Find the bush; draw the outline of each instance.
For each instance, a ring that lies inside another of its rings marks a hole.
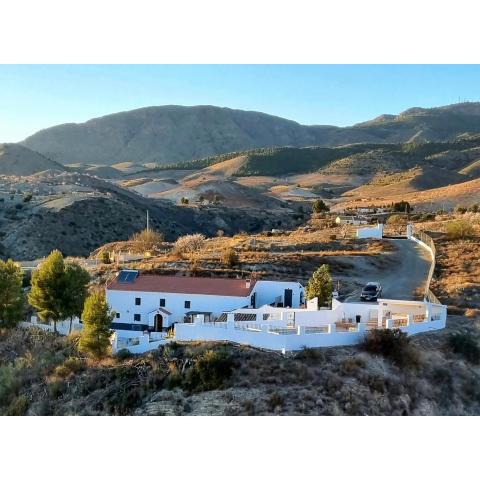
[[[448,238],[452,240],[469,238],[473,236],[475,232],[473,226],[468,221],[464,220],[457,220],[451,222],[447,225],[446,230]]]
[[[227,379],[229,379],[232,373],[234,364],[232,358],[225,352],[211,350],[207,350],[197,359],[192,369],[188,372],[186,386],[190,391],[202,391],[218,389],[222,387]]]
[[[303,360],[307,361],[314,360],[323,361],[325,356],[323,350],[319,348],[311,348],[305,347],[299,351],[295,354],[295,358],[299,360]]]
[[[406,223],[406,221],[405,217],[401,215],[396,214],[390,216],[387,221],[387,224],[392,225],[400,225]]]
[[[273,392],[267,400],[267,404],[269,409],[273,412],[277,407],[280,408],[284,406],[285,402],[283,397],[278,394],[279,393]]]
[[[29,407],[29,398],[24,395],[20,395],[10,404],[5,413],[8,416],[20,416],[25,415]]]
[[[192,262],[192,260],[202,249],[204,247],[205,239],[204,235],[200,234],[194,234],[192,235],[186,235],[178,238],[174,245],[174,252],[181,256],[188,256]]]
[[[115,359],[119,361],[122,361],[128,359],[132,357],[132,354],[128,349],[124,348],[122,349],[120,349],[115,355]]]
[[[154,230],[150,229],[145,229],[133,235],[130,239],[131,242],[135,243],[138,249],[143,252],[151,250],[160,245],[164,240],[163,234]]]
[[[105,264],[109,264],[111,263],[110,256],[109,252],[105,250],[101,253],[101,261]]]
[[[223,253],[222,258],[222,262],[226,265],[230,267],[232,267],[238,264],[239,262],[239,257],[238,255],[233,248],[227,248]]]
[[[363,349],[372,354],[376,355],[380,355],[391,360],[392,362],[401,367],[418,367],[420,363],[419,353],[411,344],[410,339],[407,334],[398,329],[375,329],[367,333],[362,344]]]
[[[478,344],[474,338],[470,334],[466,333],[454,333],[449,336],[448,340],[448,344],[454,353],[459,354],[467,360],[472,363],[477,364],[480,362],[480,348]]]

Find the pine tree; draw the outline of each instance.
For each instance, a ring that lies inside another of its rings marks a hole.
[[[113,319],[113,314],[110,310],[103,292],[94,292],[86,299],[82,315],[83,329],[81,333],[78,347],[81,352],[88,354],[96,358],[100,358],[106,355],[110,342],[110,325]]]
[[[320,199],[317,199],[313,202],[312,207],[312,211],[315,213],[319,213],[328,212],[330,209],[325,203],[324,201]]]
[[[65,286],[63,294],[63,318],[70,318],[70,332],[71,330],[73,317],[80,317],[84,307],[84,303],[88,293],[88,284],[90,280],[90,275],[86,270],[76,263],[65,264],[64,272],[65,278]]]
[[[64,291],[66,284],[66,280],[64,272],[65,268],[64,260],[60,251],[54,250],[38,268],[33,271],[31,281],[31,290],[28,296],[28,301],[37,311],[38,316],[43,320],[48,322],[53,320],[54,326],[54,331],[56,332],[56,323],[63,318],[64,312]]]
[[[333,289],[333,285],[332,280],[330,274],[328,265],[323,264],[314,272],[306,287],[306,291],[307,299],[310,300],[317,297],[319,305],[325,305],[330,301]]]
[[[9,328],[14,327],[22,318],[24,310],[24,294],[22,288],[22,280],[23,274],[21,268],[10,259],[6,262],[0,260],[0,327]]]

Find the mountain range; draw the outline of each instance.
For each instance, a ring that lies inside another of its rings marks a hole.
[[[55,126],[40,131],[25,139],[21,144],[63,165],[73,164],[112,165],[123,162],[163,165],[189,161],[230,152],[266,147],[283,146],[303,147],[310,146],[332,147],[360,143],[387,144],[434,141],[452,141],[462,135],[480,133],[480,103],[471,102],[427,109],[423,108],[412,108],[397,115],[383,115],[372,120],[349,127],[323,126],[305,126],[293,121],[263,113],[210,106],[163,106],[143,108],[109,115],[78,124],[74,123]]]

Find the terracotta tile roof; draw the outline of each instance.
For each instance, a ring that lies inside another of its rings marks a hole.
[[[159,275],[141,274],[131,283],[118,282],[118,277],[109,284],[107,290],[171,293],[199,294],[208,295],[231,296],[245,297],[249,296],[256,282],[252,281],[248,289],[245,279],[212,278],[196,277],[165,276]]]

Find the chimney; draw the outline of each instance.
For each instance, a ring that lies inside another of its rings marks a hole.
[[[245,285],[246,289],[250,289],[251,284],[251,280],[249,279],[247,279],[245,283]]]

